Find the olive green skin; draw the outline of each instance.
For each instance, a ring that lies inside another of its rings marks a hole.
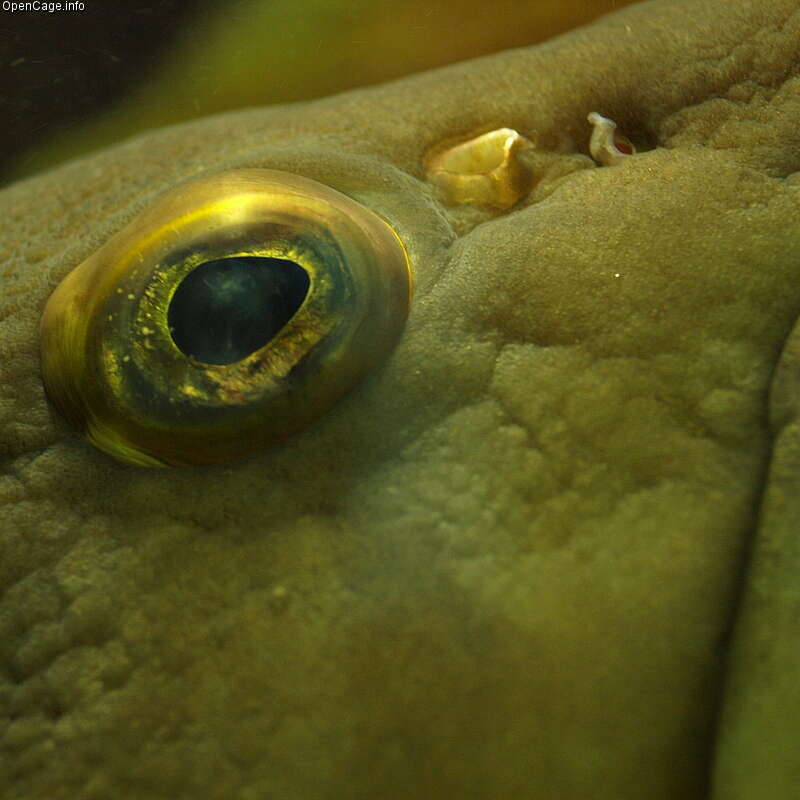
[[[797,586],[798,459],[796,325],[800,309],[797,55],[800,31],[796,0],[655,0],[554,41],[304,105],[244,111],[154,133],[1,191],[0,416],[0,581],[0,702],[6,718],[0,772],[3,799],[324,798],[524,798],[528,800],[759,800],[794,796],[797,770]],[[166,193],[183,183],[237,169],[277,169],[324,183],[375,212],[399,234],[414,270],[414,296],[401,337],[388,357],[317,421],[270,450],[224,465],[155,471],[121,464],[88,444],[47,404],[40,373],[39,322],[48,297],[68,273]],[[516,129],[554,160],[526,199],[506,212],[444,205],[425,177],[425,156],[441,142],[503,125]],[[587,158],[592,110],[614,120],[623,132],[645,129],[656,146],[615,166],[555,170]]]

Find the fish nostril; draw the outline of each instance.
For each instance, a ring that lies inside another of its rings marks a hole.
[[[594,111],[588,114],[587,119],[593,127],[589,145],[589,149],[592,157],[598,164],[605,166],[612,166],[617,164],[636,153],[636,149],[629,139],[617,130],[617,124],[612,120]]]
[[[427,179],[439,188],[446,203],[450,205],[479,204],[501,209],[509,209],[531,188],[533,178],[530,168],[519,156],[522,151],[533,146],[529,140],[511,128],[499,128],[446,148],[434,150],[426,159]]]
[[[656,144],[651,136],[639,129],[627,129],[623,133],[619,128],[616,122],[594,111],[588,114],[587,120],[593,127],[589,144],[589,150],[594,161],[601,166],[611,166],[619,163],[636,154],[654,149]]]

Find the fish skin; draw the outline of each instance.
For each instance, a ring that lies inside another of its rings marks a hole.
[[[0,458],[1,712],[8,718],[0,761],[0,794],[9,798],[189,798],[516,797],[612,800],[707,798],[727,647],[768,474],[771,445],[795,412],[780,413],[770,430],[771,381],[800,310],[798,192],[800,6],[795,1],[660,0],[637,5],[555,40],[311,103],[231,113],[151,133],[9,187],[0,193]],[[123,466],[87,445],[48,409],[39,374],[37,325],[46,298],[64,276],[163,192],[194,177],[240,166],[287,170],[337,188],[387,218],[404,241],[416,273],[415,295],[404,335],[390,359],[319,422],[280,447],[235,465],[162,471]],[[572,140],[564,158],[587,152],[590,110],[650,133],[660,146],[616,166],[578,169],[503,215],[447,208],[424,179],[423,156],[442,140],[493,127],[512,126],[545,149]],[[714,799],[749,798],[735,778],[720,786]]]

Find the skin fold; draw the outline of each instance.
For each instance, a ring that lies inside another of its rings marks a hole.
[[[501,798],[610,800],[791,797],[799,708],[786,637],[797,636],[797,469],[797,341],[791,332],[800,311],[800,138],[800,5],[797,1],[657,0],[632,7],[558,39],[312,103],[236,112],[152,133],[5,189],[0,195],[0,456],[0,615],[2,743],[0,793],[5,798]],[[89,446],[49,410],[39,376],[38,323],[46,298],[65,275],[169,188],[192,178],[242,166],[285,170],[320,181],[352,197],[390,221],[408,248],[417,284],[403,337],[391,357],[320,421],[279,447],[243,462],[209,468],[150,470],[121,465]],[[442,141],[507,125],[534,141],[540,181],[532,193],[506,212],[445,206],[425,178],[424,157]],[[591,110],[650,137],[656,147],[610,167],[588,166]]]

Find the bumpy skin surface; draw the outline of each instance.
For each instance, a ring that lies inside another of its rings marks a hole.
[[[312,104],[236,113],[158,132],[3,191],[0,313],[0,551],[3,745],[0,790],[3,798],[481,798],[652,800],[707,798],[727,643],[768,467],[770,379],[800,309],[800,78],[800,4],[786,1],[661,0],[640,5],[540,47],[509,52]],[[38,373],[37,322],[46,298],[64,275],[167,188],[205,172],[247,166],[289,170],[338,188],[391,220],[405,241],[417,274],[416,294],[404,336],[390,360],[318,423],[277,450],[219,468],[153,471],[121,466],[82,442],[49,413]],[[616,167],[579,169],[504,215],[445,210],[423,178],[422,156],[442,139],[505,124],[537,138],[541,150],[566,133],[585,151],[591,110],[651,132],[659,146]],[[747,708],[727,716],[718,797],[757,798],[759,768],[748,789],[730,769],[747,750]],[[799,514],[796,493],[784,492],[772,513],[779,521]],[[782,442],[792,440],[792,410],[774,415]],[[798,725],[785,697],[782,736]],[[773,776],[792,764],[772,760]]]

